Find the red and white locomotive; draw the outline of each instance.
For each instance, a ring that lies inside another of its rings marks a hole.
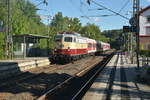
[[[50,58],[51,59],[52,59],[56,61],[62,60],[64,61],[68,61],[68,62],[72,60],[76,60],[86,55],[93,55],[97,52],[100,52],[105,51],[110,49],[110,45],[107,43],[106,43],[99,41],[94,40],[86,37],[82,37],[79,33],[73,32],[63,32],[61,33],[57,33],[57,35],[55,37],[56,47],[54,53]]]

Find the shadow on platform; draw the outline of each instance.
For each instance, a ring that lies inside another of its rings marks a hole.
[[[94,92],[102,94],[104,93],[105,94],[107,99],[110,100],[111,96],[114,95],[119,95],[121,92],[121,97],[129,98],[133,99],[137,99],[137,97],[141,99],[141,100],[150,99],[150,90],[148,91],[140,90],[138,85],[136,84],[141,84],[138,80],[137,82],[138,77],[137,79],[136,73],[135,71],[136,67],[130,67],[126,68],[116,68],[115,72],[120,71],[121,74],[122,75],[116,78],[111,76],[113,74],[111,73],[112,74],[106,73],[104,73],[103,76],[109,76],[110,74],[110,78],[109,80],[102,77],[103,78],[98,78],[93,82],[100,83],[106,83],[107,85],[107,89],[103,88],[95,88],[91,87],[89,90],[89,92]],[[120,87],[121,89],[122,90],[117,89],[113,89],[114,85],[116,87]],[[107,70],[111,72],[112,70],[112,68],[107,67]],[[142,84],[147,86],[147,84],[143,83]],[[107,84],[111,83],[110,84],[110,85]],[[132,85],[129,85],[131,84],[132,82]],[[130,84],[128,84],[129,82]]]

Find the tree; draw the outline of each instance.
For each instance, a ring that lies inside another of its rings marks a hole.
[[[65,23],[64,18],[61,12],[58,12],[54,17],[51,23],[51,26],[56,28],[58,32],[61,31],[65,31],[65,25],[64,21]]]
[[[109,38],[109,41],[112,47],[116,49],[120,49],[121,44],[121,40],[122,34],[123,33],[122,29],[117,29],[115,30],[107,30],[102,32],[102,34],[108,38]]]
[[[69,31],[80,32],[80,31],[82,27],[82,26],[79,19],[77,18],[70,18],[68,19]]]
[[[102,41],[106,42],[109,40],[103,35],[102,35],[100,30],[99,27],[93,24],[88,24],[82,28],[80,32],[81,32],[82,35],[93,39]]]

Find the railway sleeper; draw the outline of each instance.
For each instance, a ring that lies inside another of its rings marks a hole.
[[[110,54],[112,55],[109,55],[102,60],[103,61],[99,63],[90,70],[87,72],[82,76],[81,77],[75,76],[72,77],[63,83],[58,86],[57,86],[52,90],[48,91],[45,95],[41,96],[38,100],[72,100],[72,99],[77,92],[80,91],[80,90],[85,84],[94,74],[98,74],[103,68],[108,61],[110,60],[114,53]],[[80,92],[82,93],[80,96],[80,97],[74,99],[74,100],[78,100],[81,99],[81,98],[84,94],[84,92]],[[90,82],[87,86],[91,85],[94,80],[96,77],[95,75],[94,78],[91,82],[90,80]],[[85,88],[83,89],[87,89],[89,88]],[[100,65],[101,67],[101,69],[100,69]]]

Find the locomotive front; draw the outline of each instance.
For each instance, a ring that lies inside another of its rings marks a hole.
[[[76,38],[74,38],[76,37],[70,34],[62,34],[58,33],[55,37],[56,46],[54,51],[54,55],[52,56],[55,61],[65,61],[63,62],[72,60],[72,57],[71,57],[74,53],[74,49],[75,45],[76,45],[74,41],[75,41]]]

